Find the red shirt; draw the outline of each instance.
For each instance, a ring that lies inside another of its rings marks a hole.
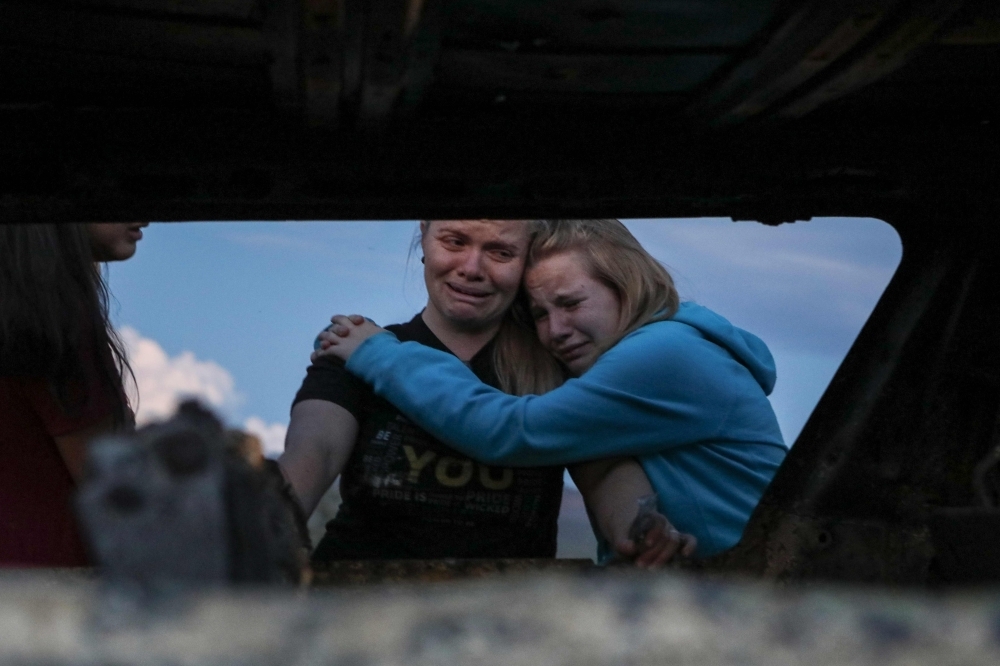
[[[78,414],[68,415],[59,406],[45,380],[0,377],[0,567],[42,566],[57,567],[85,566],[90,562],[78,529],[72,505],[75,484],[56,446],[55,437],[71,434],[97,425],[112,415],[112,406],[102,391],[91,391],[93,398]]]

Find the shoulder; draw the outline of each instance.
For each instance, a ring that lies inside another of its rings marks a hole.
[[[336,359],[320,358],[307,368],[306,375],[293,400],[292,407],[305,400],[321,400],[333,403],[345,408],[360,420],[365,405],[371,394],[371,387],[347,371],[342,362]]]
[[[293,401],[293,406],[305,400],[322,400],[342,406],[360,420],[373,395],[371,386],[347,370],[343,362],[332,358],[322,358],[311,364],[307,369],[306,376]],[[389,325],[385,328],[402,340],[414,340],[419,341],[421,320],[418,315],[409,322]]]
[[[47,380],[30,378],[14,382],[22,400],[38,418],[50,436],[56,437],[88,429],[107,420],[115,412],[106,389],[98,380],[85,383],[73,382],[65,390],[67,405],[61,403],[53,386]]]
[[[673,320],[664,320],[647,324],[625,336],[618,344],[611,348],[608,352],[627,357],[647,355],[664,356],[679,351],[693,350],[703,345],[706,340],[702,334],[695,328],[687,324]]]
[[[591,369],[583,376],[604,384],[632,384],[637,382],[647,388],[652,385],[686,383],[697,380],[700,384],[707,369],[722,359],[723,350],[705,339],[698,329],[671,319],[647,324],[626,336],[617,344],[602,355]]]
[[[414,332],[412,322],[398,324],[391,324],[384,327],[387,331],[392,332],[396,337],[402,341],[414,340]]]
[[[413,341],[430,346],[435,346],[436,338],[424,322],[421,315],[423,313],[418,313],[410,320],[406,322],[387,325],[384,328],[395,335],[401,342]]]

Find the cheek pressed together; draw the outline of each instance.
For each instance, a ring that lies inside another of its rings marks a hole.
[[[532,314],[540,342],[577,377],[587,371],[614,340],[618,333],[621,308],[617,292],[591,275],[588,259],[579,251],[569,250],[548,256],[538,261],[525,272],[525,286],[530,297]]]
[[[474,329],[497,325],[516,296],[522,275],[529,237],[526,225],[520,221],[438,220],[422,224],[425,280],[429,297],[426,315],[452,324]]]

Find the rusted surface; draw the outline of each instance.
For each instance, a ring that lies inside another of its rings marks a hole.
[[[739,122],[763,112],[774,103],[797,89],[832,65],[874,29],[899,2],[895,0],[844,2],[835,3],[823,0],[817,0],[804,4],[778,29],[759,53],[741,63],[701,99],[691,110],[695,113],[710,113],[717,123]]]
[[[501,575],[545,572],[576,573],[594,570],[595,564],[590,559],[469,559],[337,561],[313,564],[312,586],[318,588],[334,586],[383,583],[425,582],[437,582],[484,578]]]
[[[302,595],[258,592],[177,594],[145,606],[90,583],[42,584],[30,576],[0,576],[0,664],[131,664],[267,665],[272,664],[495,664],[500,665],[575,664],[767,664],[975,665],[996,663],[1000,656],[996,595],[992,593],[936,595],[814,587],[782,589],[736,581],[698,580],[676,575],[618,574],[582,577],[559,575],[507,576],[499,580],[417,586],[387,585]]]
[[[303,4],[301,15],[301,59],[304,112],[307,122],[313,126],[334,126],[339,115],[344,85],[344,49],[347,38],[345,31],[347,3],[343,0],[306,0]]]
[[[454,217],[700,216],[789,219],[830,214],[884,216],[950,199],[952,205],[995,205],[997,195],[995,113],[998,106],[996,13],[985,0],[735,2],[723,0],[659,4],[624,2],[583,6],[570,2],[296,0],[189,2],[181,0],[98,0],[55,4],[0,0],[0,81],[0,220],[63,219],[288,219]]]
[[[781,115],[796,117],[804,115],[833,100],[859,90],[879,80],[901,67],[938,33],[942,26],[961,5],[953,0],[923,0],[915,3],[909,14],[882,39],[875,44],[844,71],[781,110]]]

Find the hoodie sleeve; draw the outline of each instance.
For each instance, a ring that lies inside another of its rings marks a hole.
[[[556,465],[620,455],[651,455],[669,448],[715,438],[731,408],[732,396],[725,389],[725,373],[705,371],[706,365],[730,362],[732,372],[747,372],[724,351],[686,326],[663,322],[632,333],[599,358],[587,373],[542,396],[512,396],[483,384],[455,357],[413,342],[400,343],[392,334],[377,334],[362,344],[348,360],[347,369],[371,384],[378,395],[384,397],[425,430],[465,454],[488,464],[523,466]]]

